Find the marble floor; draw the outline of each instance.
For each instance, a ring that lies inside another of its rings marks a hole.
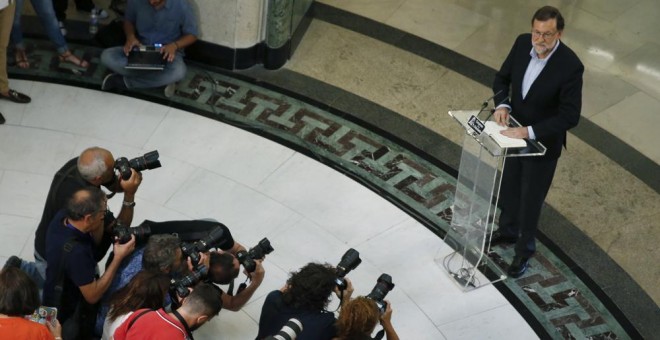
[[[36,100],[29,105],[2,104],[7,123],[0,128],[0,264],[15,253],[27,259],[32,257],[34,231],[39,219],[52,175],[65,162],[91,144],[109,148],[117,156],[133,157],[157,148],[164,167],[146,172],[136,200],[135,221],[207,218],[215,218],[229,226],[235,238],[245,245],[255,245],[262,237],[268,237],[275,249],[265,262],[266,279],[248,305],[241,312],[222,311],[218,318],[196,332],[196,339],[249,339],[255,336],[261,306],[266,293],[282,286],[289,272],[312,260],[336,264],[348,248],[356,248],[361,254],[362,264],[349,275],[355,283],[357,294],[369,294],[381,272],[391,274],[396,287],[386,296],[393,304],[395,327],[403,339],[462,339],[488,333],[490,339],[529,339],[537,336],[511,304],[491,285],[468,294],[463,293],[440,267],[434,264],[434,258],[450,253],[450,248],[426,228],[387,200],[342,174],[310,158],[281,145],[240,129],[174,108],[124,96],[68,86],[29,81],[12,80],[15,89],[31,94]],[[111,209],[117,211],[119,203],[109,200]],[[53,107],[68,107],[54,114]],[[414,249],[415,259],[409,257]]]
[[[126,157],[157,148],[168,166],[148,173],[139,194],[138,220],[159,215],[163,219],[213,217],[226,223],[247,244],[256,243],[263,235],[271,238],[277,250],[267,259],[267,280],[244,312],[223,312],[213,325],[200,330],[200,338],[214,338],[216,329],[229,340],[253,337],[262,297],[285,280],[287,271],[300,266],[299,257],[334,263],[349,246],[359,248],[366,262],[354,273],[364,294],[382,271],[393,275],[397,288],[388,295],[395,307],[395,325],[403,338],[456,339],[526,339],[538,336],[499,291],[489,286],[466,295],[459,292],[438,267],[425,265],[415,270],[400,262],[401,253],[384,251],[378,245],[394,243],[416,248],[424,261],[441,256],[443,245],[428,229],[374,193],[333,170],[285,147],[241,130],[169,107],[110,94],[37,82],[12,80],[12,84],[40,99],[25,107],[3,102],[0,109],[7,118],[7,126],[0,126],[0,262],[13,253],[31,257],[32,235],[53,171],[87,145],[100,144]],[[634,298],[643,294],[650,301],[639,314],[648,315],[639,324],[660,324],[659,248],[660,234],[660,155],[655,134],[660,106],[660,43],[652,20],[660,11],[660,4],[654,0],[608,1],[550,1],[562,10],[567,22],[563,41],[576,51],[586,66],[582,124],[571,133],[542,217],[541,233],[577,264],[573,270],[586,272],[624,311],[640,309]],[[297,87],[293,77],[303,77],[378,105],[372,117],[375,126],[384,127],[393,119],[382,112],[400,115],[459,146],[463,136],[446,114],[447,110],[476,108],[490,94],[488,77],[473,76],[460,58],[475,61],[488,72],[498,68],[516,35],[529,30],[529,16],[544,2],[494,0],[321,0],[308,30],[292,59],[278,72],[267,72],[257,68],[236,73],[260,78],[347,113],[367,109],[345,103],[346,95],[329,98],[308,92],[309,85]],[[618,270],[638,288],[631,290],[610,277],[609,268]],[[456,55],[435,57],[436,50],[418,46],[437,45]],[[81,109],[61,111],[53,120],[52,109],[74,103]],[[75,122],[90,131],[81,136],[69,127]],[[396,37],[380,33],[383,27],[396,29]],[[111,103],[122,109],[100,114]],[[599,251],[607,255],[609,262],[594,259]],[[432,143],[425,151],[435,153]],[[405,34],[422,40],[407,40]]]

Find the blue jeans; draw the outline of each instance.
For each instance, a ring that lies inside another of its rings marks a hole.
[[[178,81],[185,77],[187,69],[183,59],[183,52],[177,52],[175,59],[170,63],[169,61],[162,71],[156,70],[137,70],[125,69],[127,62],[127,57],[124,53],[123,46],[119,46],[106,49],[101,53],[101,60],[102,64],[114,72],[123,76],[127,88],[151,88],[169,85]]]
[[[32,5],[44,28],[50,40],[56,45],[57,51],[59,54],[63,54],[69,50],[65,38],[61,34],[55,14],[52,0],[30,0]],[[16,0],[16,10],[13,22],[11,34],[11,41],[15,46],[16,48],[25,49],[21,27],[21,13],[23,9],[24,0]]]
[[[20,269],[28,275],[36,284],[39,290],[39,295],[41,299],[42,293],[45,281],[47,263],[43,257],[35,251],[34,254],[35,262],[29,262],[21,259]]]

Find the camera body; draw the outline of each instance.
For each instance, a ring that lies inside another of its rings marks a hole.
[[[145,242],[151,234],[151,229],[148,224],[144,223],[136,227],[131,227],[122,225],[121,223],[117,222],[112,230],[112,235],[120,244],[124,244],[131,240],[131,235],[135,235],[136,243],[140,243]]]
[[[256,264],[255,260],[259,260],[263,259],[266,255],[271,253],[274,249],[267,238],[264,238],[254,247],[247,251],[241,251],[237,252],[236,256],[240,264],[245,268],[248,273],[254,272],[256,268]]]
[[[182,243],[180,247],[185,258],[186,257],[190,257],[193,266],[195,269],[199,266],[200,257],[199,253],[205,252],[214,247],[222,238],[224,234],[223,227],[217,226],[203,239],[197,241],[193,243]]]
[[[171,279],[170,284],[170,292],[181,298],[184,298],[188,296],[190,292],[188,288],[193,286],[199,282],[207,273],[207,269],[205,265],[200,265],[190,273],[178,279]],[[174,298],[173,301],[177,301]],[[176,296],[172,296],[173,298]]]
[[[339,290],[344,290],[347,286],[346,282],[344,278],[349,272],[357,267],[362,261],[359,257],[359,252],[351,247],[350,249],[345,252],[336,268],[337,278],[334,280]]]
[[[392,282],[392,278],[389,274],[382,273],[378,279],[376,284],[370,293],[366,297],[374,301],[381,313],[381,314],[385,312],[387,305],[384,299],[387,294],[396,286]]]
[[[121,157],[115,160],[114,168],[118,170],[122,179],[127,181],[131,175],[131,168],[137,171],[149,170],[161,167],[161,162],[157,159],[159,158],[159,154],[157,150],[154,150],[143,155],[129,160],[125,157]]]

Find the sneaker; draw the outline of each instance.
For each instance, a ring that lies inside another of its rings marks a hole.
[[[8,268],[12,267],[21,269],[20,268],[22,261],[19,257],[15,256],[11,256],[5,263],[3,267],[3,270],[7,268]]]
[[[68,32],[67,31],[66,26],[65,28],[64,22],[60,21],[58,21],[58,25],[61,33],[63,36],[66,36]]]
[[[166,98],[170,98],[175,94],[176,90],[176,83],[171,83],[164,88],[164,94]]]
[[[101,86],[101,90],[106,91],[112,90],[115,89],[127,89],[123,76],[119,74],[114,73],[110,73],[104,78]]]

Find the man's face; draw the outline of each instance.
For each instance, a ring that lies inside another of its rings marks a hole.
[[[164,6],[165,0],[149,0],[150,5],[155,8],[158,9],[162,7],[163,4]]]
[[[535,51],[541,59],[546,57],[554,47],[557,42],[561,37],[562,32],[557,30],[556,19],[550,19],[546,21],[542,21],[534,20],[532,27],[532,43]]]
[[[91,231],[92,230],[96,230],[99,228],[103,228],[104,226],[104,220],[107,210],[107,199],[103,201],[102,208],[100,211],[91,214],[89,221]]]

